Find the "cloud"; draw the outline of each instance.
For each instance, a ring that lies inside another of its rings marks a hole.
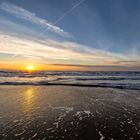
[[[51,23],[46,20],[39,17],[38,18],[36,14],[31,12],[16,5],[9,3],[4,2],[0,5],[0,9],[6,12],[7,12],[12,15],[18,18],[29,21],[35,24],[37,24],[41,26],[45,26],[46,27],[53,32],[54,32],[62,36],[68,37],[72,36],[70,34],[64,31],[64,30],[57,26],[53,25],[53,23]]]
[[[84,65],[99,66],[101,65],[106,66],[110,65],[111,66],[136,66],[140,64],[140,57],[137,56],[134,58],[134,55],[131,54],[133,58],[128,54],[113,53],[106,51],[101,50],[88,47],[74,42],[60,41],[49,40],[45,41],[42,40],[34,41],[30,39],[22,38],[14,36],[7,35],[5,34],[1,34],[0,37],[0,53],[4,53],[11,54],[17,58],[14,60],[18,60],[19,56],[21,59],[21,56],[25,58],[22,60],[29,60],[29,58],[32,60],[42,61],[47,64],[59,64]]]
[[[0,17],[1,21],[0,19],[0,35],[2,32],[10,35],[25,36],[29,38],[33,38],[35,34],[38,34],[38,32],[29,27],[21,25],[22,24],[18,24],[7,19]]]

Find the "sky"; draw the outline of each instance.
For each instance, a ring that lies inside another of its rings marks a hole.
[[[92,71],[96,70],[103,71],[121,71],[125,70],[140,71],[140,4],[140,0],[69,0],[0,0],[0,69],[23,69],[28,65],[34,65],[35,69],[46,70],[75,70]]]

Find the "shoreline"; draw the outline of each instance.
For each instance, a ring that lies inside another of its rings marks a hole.
[[[133,87],[121,85],[117,85],[103,84],[71,84],[67,83],[69,84],[65,83],[67,84],[63,83],[47,83],[43,82],[35,83],[20,83],[14,82],[16,83],[12,82],[7,82],[3,83],[0,83],[0,86],[57,86],[72,87],[84,87],[99,88],[104,88],[115,89],[134,90],[140,91],[140,88],[138,87]]]

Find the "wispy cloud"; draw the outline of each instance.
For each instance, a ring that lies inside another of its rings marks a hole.
[[[13,4],[4,2],[0,5],[0,9],[6,12],[7,12],[12,15],[18,18],[32,22],[32,23],[37,24],[41,26],[45,26],[45,28],[47,27],[49,29],[53,32],[54,32],[62,36],[68,37],[72,36],[70,34],[66,32],[62,29],[59,27],[54,25],[45,19],[43,19],[37,16],[36,14],[29,11],[23,8]]]
[[[73,42],[67,42],[65,41],[63,42],[51,40],[43,41],[42,40],[34,41],[30,39],[21,38],[3,34],[3,36],[1,33],[0,38],[0,53],[6,53],[11,54],[18,58],[20,56],[32,59],[33,60],[37,58],[40,61],[42,61],[48,64],[62,64],[83,65],[92,65],[92,66],[96,65],[125,66],[136,66],[140,64],[140,57],[134,57],[134,53],[131,58],[130,54],[113,53],[106,51],[96,49]]]

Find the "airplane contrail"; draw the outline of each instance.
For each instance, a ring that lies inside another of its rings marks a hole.
[[[52,25],[55,25],[59,22],[65,17],[69,14],[76,8],[84,2],[86,0],[82,0],[80,1],[70,9],[67,11],[55,21]],[[35,40],[42,36],[45,32],[46,32],[52,27],[48,27],[46,28],[42,31],[42,32],[37,35],[37,37],[35,37]]]
[[[55,25],[59,22],[65,17],[69,14],[76,8],[84,2],[86,0],[82,0],[80,1],[76,4],[70,9],[67,11],[55,21],[52,25]],[[40,37],[51,28],[49,27],[46,28],[33,39],[35,41]],[[15,57],[20,54],[16,54],[11,57]]]

